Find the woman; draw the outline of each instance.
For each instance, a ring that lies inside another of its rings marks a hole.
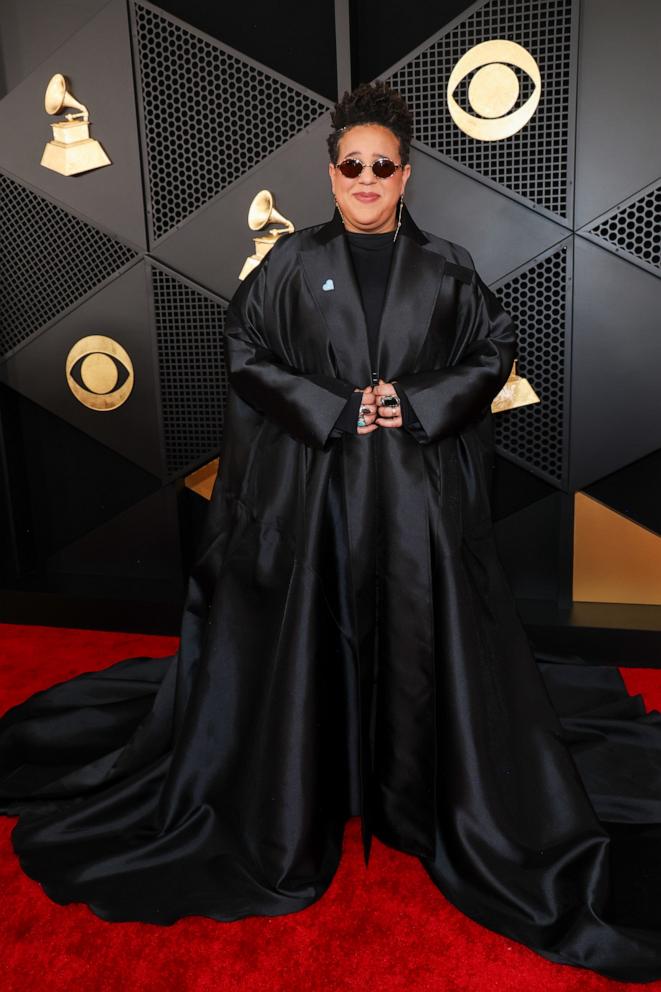
[[[233,295],[224,330],[230,385],[219,471],[185,604],[179,653],[165,659],[129,659],[51,687],[10,710],[0,721],[1,810],[21,817],[11,837],[23,868],[56,902],[84,901],[102,918],[168,924],[188,914],[224,920],[301,911],[323,895],[338,866],[346,817],[361,814],[366,864],[372,835],[419,858],[439,890],[470,917],[558,962],[587,966],[612,977],[644,982],[661,976],[661,920],[640,916],[654,905],[652,884],[641,904],[620,869],[626,864],[590,799],[606,794],[597,764],[577,766],[569,743],[587,744],[579,720],[569,732],[558,718],[517,616],[494,546],[490,519],[491,401],[508,377],[515,353],[514,324],[476,272],[467,249],[418,228],[404,204],[412,119],[401,97],[383,83],[346,93],[333,114],[329,174],[336,207],[332,220],[282,237]],[[640,808],[635,799],[619,806],[632,821]]]

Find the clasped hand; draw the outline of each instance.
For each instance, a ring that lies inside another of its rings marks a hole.
[[[392,395],[398,395],[392,383],[386,383],[383,379],[379,379],[379,383],[375,387],[371,385],[362,390],[363,394],[361,408],[369,407],[369,412],[365,412],[361,415],[367,426],[357,428],[357,434],[366,434],[375,430],[379,427],[393,428],[402,426],[402,413],[401,406],[381,406],[379,396]],[[355,391],[361,391],[358,387]]]

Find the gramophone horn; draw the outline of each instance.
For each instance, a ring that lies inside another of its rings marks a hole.
[[[53,115],[58,114],[65,107],[77,108],[87,114],[89,109],[76,100],[67,89],[67,82],[65,77],[61,73],[56,73],[50,80],[48,84],[45,96],[45,109],[48,114]]]
[[[250,205],[248,216],[248,225],[252,230],[256,230],[260,229],[268,223],[273,209],[273,197],[269,190],[262,190],[255,195]]]
[[[284,224],[287,231],[293,231],[293,224],[288,220],[274,207],[273,200],[273,196],[269,190],[264,189],[257,193],[253,199],[250,206],[248,216],[248,225],[253,230],[258,230],[270,223],[279,223]]]

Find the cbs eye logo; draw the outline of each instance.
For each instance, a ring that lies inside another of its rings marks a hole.
[[[123,404],[131,392],[134,382],[134,372],[132,362],[124,348],[111,338],[100,335],[89,335],[77,341],[70,350],[66,359],[66,377],[69,387],[74,395],[84,406],[97,411],[106,411],[115,409]]]
[[[471,137],[481,140],[501,140],[511,136],[523,128],[535,113],[541,96],[541,75],[535,59],[521,46],[508,40],[492,40],[477,45],[462,56],[454,67],[448,81],[447,92],[448,108],[453,120],[462,131]],[[533,92],[521,107],[509,115],[519,96],[519,82],[512,65],[527,72],[534,84]],[[481,116],[475,117],[460,107],[453,95],[459,84],[473,69],[477,69],[468,86],[468,103]]]

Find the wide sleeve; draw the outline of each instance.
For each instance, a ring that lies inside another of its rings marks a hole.
[[[462,343],[459,359],[445,368],[402,375],[394,383],[395,389],[402,386],[421,426],[421,430],[410,431],[420,444],[426,444],[460,432],[487,413],[493,400],[507,380],[516,354],[517,340],[515,324],[493,293],[473,269],[470,283],[462,285],[456,338]]]
[[[397,380],[394,388],[400,400],[402,420],[402,428],[422,441],[425,437],[425,433],[420,422],[417,417],[406,392],[400,381]]]
[[[269,256],[245,278],[228,305],[225,317],[224,334],[225,355],[230,385],[242,399],[281,427],[295,438],[312,447],[323,448],[329,440],[335,424],[354,390],[354,385],[331,375],[307,373],[288,364],[270,348],[264,336],[266,297],[266,284]]]
[[[349,397],[340,415],[335,423],[331,436],[336,436],[336,432],[357,433],[357,422],[359,418],[359,412],[362,401],[363,391],[356,391]]]

